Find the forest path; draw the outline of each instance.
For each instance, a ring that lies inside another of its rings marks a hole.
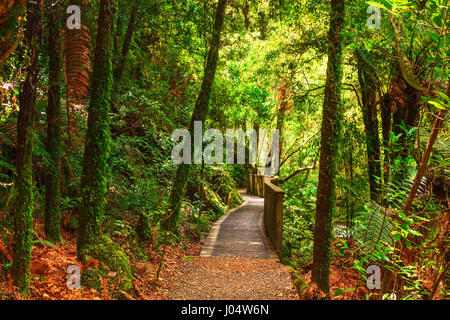
[[[257,258],[278,260],[278,257],[273,248],[272,244],[263,231],[263,223],[264,199],[253,196],[243,195],[244,202],[241,206],[227,212],[213,225],[207,238],[200,256],[221,256],[236,257]]]
[[[168,299],[185,300],[211,300],[294,299],[298,296],[287,267],[280,263],[271,243],[263,231],[263,221],[264,199],[252,196],[242,195],[245,201],[241,206],[226,213],[214,224],[206,241],[200,256],[183,260],[176,270],[177,276],[168,294]]]

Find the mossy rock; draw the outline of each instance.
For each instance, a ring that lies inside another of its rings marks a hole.
[[[229,193],[227,203],[228,208],[233,208],[237,207],[243,203],[243,199],[241,195],[236,189],[234,189]]]
[[[96,266],[86,268],[83,272],[82,279],[82,285],[89,288],[92,288],[100,292],[103,290],[102,279],[106,279],[107,281],[108,295],[114,294],[119,291],[126,291],[132,288],[133,277],[129,260],[123,249],[112,241],[109,237],[103,236],[101,242],[91,249],[88,260],[91,258],[100,261]]]
[[[213,190],[229,208],[233,208],[239,205],[243,202],[242,198],[237,190],[237,186],[235,182],[229,173],[229,172],[220,168],[216,168],[214,174],[211,175],[209,179],[210,185]]]
[[[224,203],[223,203],[221,199],[208,184],[204,184],[203,189],[206,200],[205,202],[207,207],[208,208],[212,209],[216,214],[217,215],[221,215],[225,212],[226,208]]]

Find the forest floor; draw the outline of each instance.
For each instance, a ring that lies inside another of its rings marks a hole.
[[[77,265],[84,268],[76,259],[76,238],[69,232],[62,231],[63,243],[57,246],[49,246],[43,241],[35,243],[32,250],[31,275],[31,290],[29,299],[34,300],[106,300],[113,299],[112,295],[117,296],[117,292],[99,291],[92,289],[82,288],[78,290],[69,289],[66,283],[69,276],[66,272],[68,266]],[[173,284],[174,278],[178,275],[175,271],[175,267],[180,264],[184,256],[199,256],[205,239],[198,239],[194,241],[187,241],[183,243],[169,245],[165,247],[164,265],[160,274],[159,281],[156,281],[156,275],[160,260],[160,254],[151,248],[145,250],[149,257],[149,262],[132,261],[134,257],[130,257],[134,277],[132,294],[122,293],[123,298],[131,300],[135,299],[150,300],[166,300],[169,289]],[[0,271],[0,300],[9,299],[21,300],[22,298],[12,285],[12,279],[10,275],[5,279]],[[42,222],[35,222],[34,230],[36,230],[35,236],[39,239],[45,239]],[[10,245],[4,246],[9,249],[2,249],[0,245],[0,254],[11,257]]]
[[[299,295],[291,280],[300,277],[310,286],[311,264],[296,271],[274,260],[254,258],[212,257],[199,257],[205,242],[205,237],[173,244],[165,248],[164,265],[161,272],[159,281],[156,281],[156,275],[160,260],[160,253],[149,247],[145,251],[149,261],[143,262],[133,256],[125,241],[117,239],[128,253],[133,270],[133,289],[127,293],[118,294],[113,288],[99,291],[85,288],[78,290],[70,290],[66,284],[69,275],[66,272],[68,266],[77,265],[84,268],[76,259],[76,239],[71,232],[63,230],[63,243],[57,246],[49,245],[45,240],[43,223],[37,219],[34,227],[36,239],[40,240],[33,244],[31,270],[32,274],[30,300],[107,300],[119,296],[124,299],[160,300],[173,299],[263,299],[314,299],[309,292]],[[367,290],[358,274],[352,267],[352,256],[348,253],[342,257],[339,252],[334,245],[333,259],[330,276],[331,294],[339,289],[340,294],[332,299],[366,299]],[[3,277],[4,272],[0,272],[0,299],[23,299],[14,289],[10,275]],[[8,244],[0,245],[0,254],[11,259],[12,235]]]

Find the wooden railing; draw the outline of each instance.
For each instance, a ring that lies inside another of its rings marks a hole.
[[[264,226],[266,233],[272,242],[275,250],[281,260],[282,257],[282,236],[283,230],[282,226],[283,216],[283,201],[285,192],[276,185],[277,181],[277,178],[251,174],[248,180],[248,194],[264,197]]]
[[[264,185],[265,179],[269,177],[261,175],[249,174],[249,179],[248,194],[253,195],[255,195],[259,197],[264,197],[265,188]]]

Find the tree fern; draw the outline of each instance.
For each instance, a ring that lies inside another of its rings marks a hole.
[[[91,70],[91,48],[91,40],[88,28],[82,25],[80,29],[69,29],[65,26],[61,31],[58,39],[61,43],[61,49],[66,88],[66,100],[67,118],[69,133],[69,135],[71,130],[70,121],[71,120],[70,111],[75,111],[76,106],[83,105],[89,90],[89,73]]]

